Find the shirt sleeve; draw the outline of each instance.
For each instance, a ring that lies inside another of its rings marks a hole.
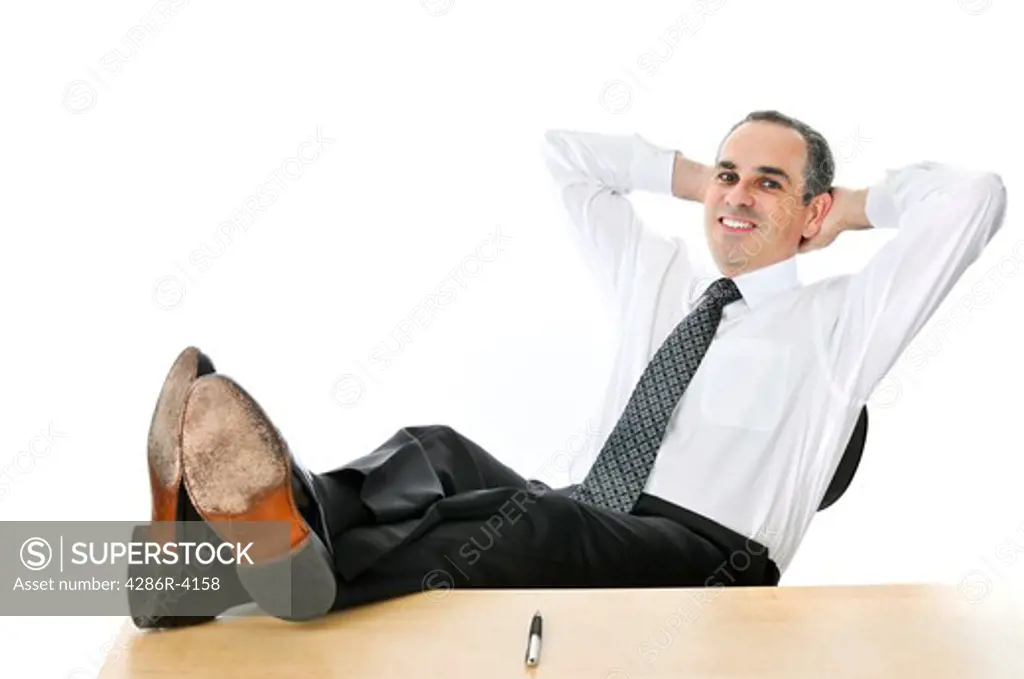
[[[656,146],[638,135],[615,135],[555,129],[546,131],[543,146],[543,156],[571,225],[572,237],[581,249],[590,269],[601,285],[615,298],[635,275],[636,255],[642,239],[662,237],[647,229],[627,196],[635,190],[671,195],[675,150]],[[680,243],[679,256],[688,262],[684,243]]]
[[[832,337],[836,368],[845,381],[844,392],[865,403],[908,345],[941,304],[955,284],[1002,226],[1006,205],[1006,191],[1000,175],[972,172],[933,162],[923,162],[887,172],[886,177],[868,189],[865,210],[869,222],[876,228],[897,230],[896,236],[884,244],[862,270],[846,277]]]

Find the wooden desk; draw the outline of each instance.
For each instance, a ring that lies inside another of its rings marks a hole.
[[[707,678],[824,678],[1021,679],[1024,675],[1024,597],[992,595],[973,605],[958,595],[956,587],[932,585],[644,590],[494,590],[434,591],[332,614],[312,623],[289,623],[257,614],[180,630],[138,632],[129,621],[100,674],[100,679],[263,679],[272,677],[361,678],[467,677],[472,679],[509,677],[614,679]],[[529,670],[523,663],[530,617],[539,608],[544,616],[544,643],[539,667]]]

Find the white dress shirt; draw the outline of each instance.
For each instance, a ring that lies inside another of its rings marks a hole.
[[[899,229],[860,271],[803,285],[797,277],[796,256],[733,278],[744,298],[726,306],[714,340],[672,416],[645,491],[711,519],[766,546],[781,573],[786,570],[813,519],[871,393],[1002,224],[1007,196],[1000,176],[925,161],[890,171],[867,192],[866,213],[873,227]],[[654,232],[640,220],[627,196],[636,189],[670,195],[675,150],[659,147],[639,136],[548,130],[542,152],[575,238],[615,314],[616,356],[596,428],[600,433],[572,470],[571,481],[580,483],[621,415],[645,367],[666,338],[719,273],[696,272],[683,239]]]

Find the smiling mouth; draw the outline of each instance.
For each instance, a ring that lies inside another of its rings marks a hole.
[[[745,220],[728,217],[719,217],[718,222],[728,231],[741,232],[746,231],[750,231],[757,227],[756,223]]]

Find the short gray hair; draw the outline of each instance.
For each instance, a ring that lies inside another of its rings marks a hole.
[[[824,136],[805,123],[775,110],[760,110],[752,112],[731,127],[726,137],[743,123],[762,121],[778,124],[795,130],[800,133],[806,143],[807,157],[804,172],[805,191],[802,196],[804,205],[809,204],[814,197],[831,189],[835,174],[835,161],[829,145]]]

